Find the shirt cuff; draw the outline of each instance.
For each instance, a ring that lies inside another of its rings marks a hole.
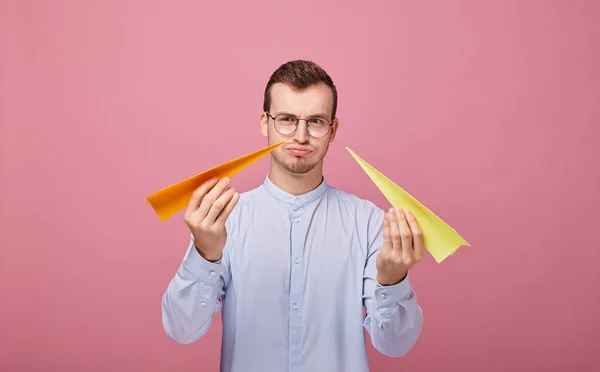
[[[184,264],[191,273],[199,279],[199,280],[208,284],[215,285],[219,281],[222,271],[221,263],[223,258],[215,262],[210,262],[201,256],[194,246],[190,246],[189,253],[184,261]]]
[[[385,307],[397,304],[409,299],[411,299],[414,294],[413,289],[410,283],[408,274],[402,281],[396,284],[388,286],[384,286],[378,283],[375,289],[375,300],[378,307]]]

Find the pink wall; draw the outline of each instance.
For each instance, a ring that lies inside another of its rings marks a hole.
[[[343,147],[348,146],[414,194],[472,243],[439,266],[429,256],[411,274],[426,317],[422,336],[409,356],[395,361],[370,351],[373,371],[599,371],[600,295],[598,285],[600,181],[598,140],[600,136],[600,8],[595,1],[434,1],[343,4],[270,1],[234,3],[149,1],[4,1],[0,12],[0,371],[217,371],[219,357],[220,318],[206,337],[191,345],[178,345],[168,339],[161,326],[160,299],[187,246],[188,234],[180,214],[162,224],[143,199],[158,188],[265,145],[258,126],[264,84],[273,69],[291,58],[312,58],[332,73],[340,92],[339,115],[342,127],[325,164],[328,182],[387,207],[385,200]],[[237,189],[248,190],[263,181],[268,163],[267,157],[235,179]]]

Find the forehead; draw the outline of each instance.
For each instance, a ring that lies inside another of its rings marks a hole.
[[[271,89],[271,112],[276,113],[283,112],[298,115],[308,116],[318,114],[324,114],[330,117],[333,107],[333,94],[330,88],[325,83],[320,83],[301,89],[296,89],[284,83],[275,83]]]

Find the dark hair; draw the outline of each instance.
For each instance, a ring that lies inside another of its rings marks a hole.
[[[332,120],[335,118],[337,107],[337,90],[331,78],[325,70],[312,61],[300,60],[294,60],[281,65],[278,69],[273,72],[266,86],[264,94],[263,111],[270,111],[271,99],[270,92],[273,85],[277,83],[284,83],[298,89],[302,89],[321,82],[325,83],[332,91],[333,95]]]

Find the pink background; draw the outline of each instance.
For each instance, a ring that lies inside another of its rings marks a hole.
[[[217,371],[219,358],[220,317],[206,336],[192,345],[178,345],[167,338],[161,326],[160,297],[184,255],[189,236],[180,214],[161,223],[143,198],[159,188],[266,145],[258,130],[262,93],[270,73],[283,62],[297,58],[313,59],[331,73],[339,89],[340,132],[327,157],[325,170],[329,183],[387,207],[386,201],[344,148],[348,146],[412,193],[458,231],[472,244],[438,266],[430,256],[413,270],[412,279],[426,317],[423,334],[409,356],[394,361],[369,350],[373,371],[600,371],[600,291],[598,287],[600,180],[600,129],[600,7],[596,1],[432,1],[315,3],[274,1],[221,2],[169,1],[3,1],[0,11],[0,371]],[[268,168],[268,157],[235,178],[234,185],[244,191],[261,184]]]

